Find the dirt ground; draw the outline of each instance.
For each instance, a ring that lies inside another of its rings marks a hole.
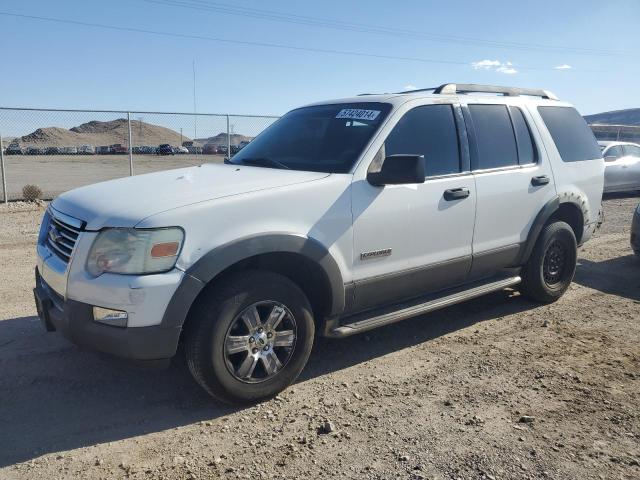
[[[42,209],[14,205],[0,212],[0,479],[71,478],[98,479],[313,478],[390,479],[640,479],[640,263],[630,254],[629,225],[638,198],[618,197],[604,201],[606,221],[594,239],[581,248],[575,283],[561,300],[550,306],[535,305],[512,292],[499,293],[345,340],[318,340],[308,366],[299,381],[274,400],[244,409],[215,404],[195,385],[181,361],[166,370],[143,370],[72,346],[56,333],[45,333],[35,316],[32,295],[35,235]]]
[[[8,198],[13,199],[22,199],[22,189],[24,185],[31,184],[38,185],[44,193],[44,198],[52,198],[67,190],[94,183],[122,177],[129,175],[129,155],[5,155],[6,177]],[[209,162],[223,162],[224,155],[210,155],[178,154],[165,156],[151,155],[133,155],[133,163],[134,173],[138,174],[202,164]],[[0,194],[3,194],[1,184]]]

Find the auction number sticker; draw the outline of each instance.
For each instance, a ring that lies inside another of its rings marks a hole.
[[[375,120],[381,112],[377,110],[355,109],[342,109],[336,116],[335,118],[342,119],[365,120]]]

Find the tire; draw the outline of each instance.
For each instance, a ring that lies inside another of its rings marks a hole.
[[[523,294],[533,300],[543,303],[551,303],[556,301],[565,293],[572,281],[575,273],[577,258],[577,244],[574,232],[566,222],[556,221],[546,225],[537,240],[531,255],[523,269],[520,290]]]
[[[240,272],[209,288],[195,306],[185,332],[185,352],[188,366],[194,378],[212,397],[223,402],[236,404],[252,403],[273,397],[294,382],[306,364],[313,345],[315,328],[312,309],[306,296],[296,284],[284,276],[268,271],[248,270]]]

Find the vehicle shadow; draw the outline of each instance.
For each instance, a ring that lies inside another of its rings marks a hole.
[[[604,293],[628,298],[635,301],[640,301],[640,260],[634,254],[613,258],[598,262],[584,259],[580,259],[576,271],[574,282],[586,287],[600,291]]]
[[[28,460],[44,454],[129,438],[224,416],[242,409],[213,402],[191,378],[184,362],[178,361],[166,370],[147,370],[73,346],[57,334],[45,333],[36,317],[23,317],[0,321],[0,467]],[[302,382],[349,367],[395,351],[432,340],[453,331],[465,328],[477,323],[534,308],[535,304],[505,290],[470,302],[360,335],[340,340],[318,339],[308,364],[298,382]]]

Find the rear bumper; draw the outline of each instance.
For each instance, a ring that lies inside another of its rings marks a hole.
[[[77,345],[130,360],[162,360],[171,358],[175,355],[182,326],[172,327],[154,326],[121,328],[95,322],[93,318],[93,306],[91,305],[64,298],[54,292],[42,279],[40,274],[36,268],[36,287],[34,293],[40,300],[39,314],[47,329],[58,331],[64,336]]]
[[[631,236],[630,240],[631,246],[635,253],[640,256],[640,204],[636,209],[633,216],[631,232]]]

